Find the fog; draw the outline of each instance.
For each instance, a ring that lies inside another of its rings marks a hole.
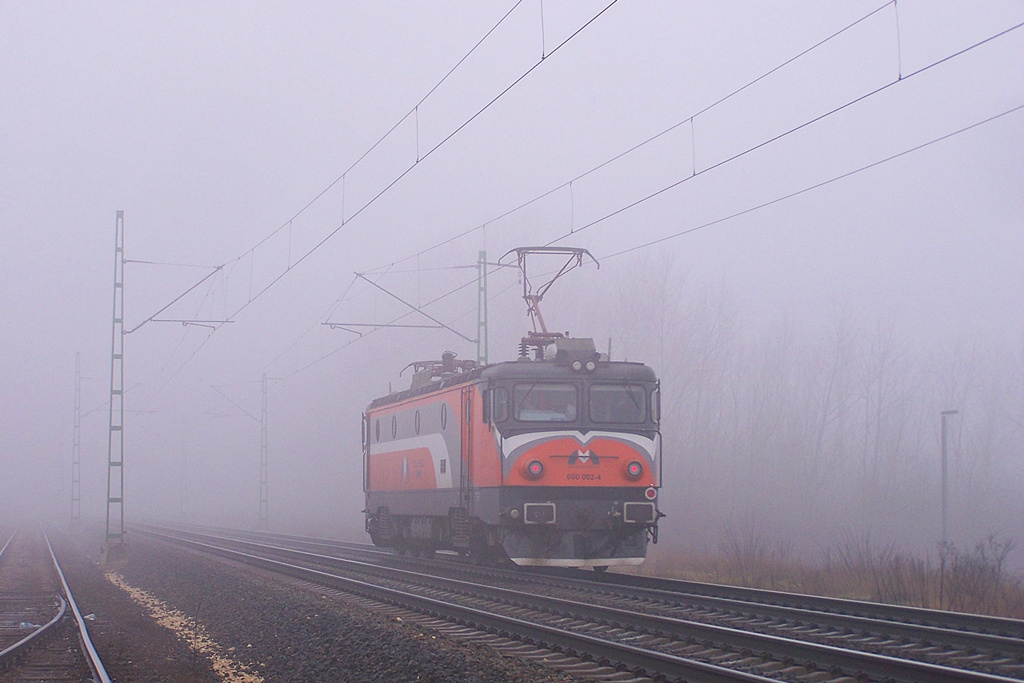
[[[69,518],[76,353],[81,353],[81,514],[102,519],[105,504],[115,213],[125,215],[125,517],[254,526],[259,513],[261,379],[266,373],[270,527],[279,530],[358,536],[362,525],[359,414],[373,398],[408,384],[407,364],[451,350],[474,359],[477,304],[475,263],[482,249],[492,264],[514,246],[548,243],[588,248],[599,261],[558,281],[544,302],[550,326],[597,339],[598,348],[655,367],[665,394],[663,543],[712,553],[723,533],[752,529],[811,556],[842,533],[865,533],[931,554],[940,536],[939,412],[950,409],[950,538],[967,546],[992,532],[1015,543],[1012,563],[1024,567],[1024,112],[1024,2],[653,3],[533,0],[513,2],[242,4],[0,3],[0,524],[32,513]],[[488,268],[489,360],[511,359],[528,324],[515,269]],[[433,324],[369,280],[455,329],[334,327],[324,323]],[[193,325],[159,320],[231,321]]]

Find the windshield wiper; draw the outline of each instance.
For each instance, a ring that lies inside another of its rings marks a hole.
[[[538,384],[534,383],[529,385],[529,389],[526,393],[515,407],[515,413],[517,417],[520,414],[522,406],[525,402],[534,388]]]

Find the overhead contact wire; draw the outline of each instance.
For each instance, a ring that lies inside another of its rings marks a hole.
[[[284,379],[289,379],[309,369],[323,361],[335,355],[351,345],[390,325],[394,324],[419,311],[411,310],[397,316],[375,328],[331,351],[299,368]],[[419,308],[425,308],[478,283],[478,278],[473,279],[446,292],[426,302]],[[496,266],[488,275],[503,269]],[[500,290],[498,294],[502,293],[506,290]]]
[[[1024,109],[1024,103],[1003,112],[916,146],[799,190],[715,220],[639,245],[601,257],[603,261],[646,248],[713,226],[804,194],[918,151]]]
[[[403,178],[424,159],[442,146],[490,107],[539,66],[542,60],[534,65],[474,114],[470,118],[428,151],[425,155],[389,183],[351,216],[346,219],[343,215],[342,223],[256,293],[252,293],[252,273],[250,269],[250,291],[248,301],[233,312],[228,318],[233,318],[259,298],[278,282],[296,266],[317,250],[353,219],[372,204]],[[255,259],[255,249],[268,241],[340,181],[343,182],[348,172],[386,139],[388,135],[409,117],[408,113],[379,139],[340,176],[305,205],[295,215],[253,246],[240,255],[218,267],[218,271],[230,264],[236,264],[250,254]],[[505,20],[523,1],[519,0],[485,35],[420,101],[411,111],[416,111],[419,105],[445,81]],[[614,0],[562,42],[548,55],[553,54],[579,34],[619,0]],[[177,375],[218,329],[214,329],[206,339],[172,377]],[[185,292],[171,303],[175,303],[189,292]]]
[[[292,269],[305,260],[339,232],[350,222],[373,204],[414,169],[420,162],[414,162],[378,192],[346,220],[336,227],[294,262]],[[503,97],[546,60],[539,60],[455,129],[427,151],[420,159],[422,161],[439,149]],[[561,49],[619,1],[613,0],[552,50],[547,56],[550,57]],[[291,268],[284,270],[229,316],[233,317],[244,310],[290,272]],[[255,246],[237,259],[242,258],[256,248]],[[267,236],[260,244],[271,237]],[[283,229],[284,225],[274,233]]]
[[[574,233],[565,233],[544,245],[550,246],[593,226],[631,209],[708,172],[734,161],[861,102],[904,82],[918,75],[965,54],[1003,36],[1024,27],[1022,22],[936,61],[872,90],[807,121],[707,167],[628,204],[585,225],[575,229]]]
[[[290,218],[244,253],[240,258],[250,251],[262,245],[282,230],[291,222],[300,216],[325,194],[346,177],[361,162],[381,144],[424,103],[426,99],[440,87],[479,47],[519,6],[523,0],[518,0],[499,20],[422,98],[383,135],[359,157],[341,174],[310,200]]]
[[[576,176],[570,180],[548,190],[500,214],[481,224],[477,225],[416,253],[390,263],[388,267],[399,264],[430,252],[482,229],[487,225],[501,220],[573,184],[674,131],[685,124],[692,124],[695,118],[722,104],[797,60],[857,26],[890,6],[896,4],[894,0],[888,2],[803,50],[703,108],[672,125]],[[375,272],[378,268],[366,272]]]

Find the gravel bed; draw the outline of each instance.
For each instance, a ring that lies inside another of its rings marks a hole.
[[[118,683],[181,681],[200,683],[220,681],[207,658],[198,655],[170,631],[154,622],[147,612],[108,580],[99,565],[99,553],[103,535],[102,530],[99,534],[84,532],[71,537],[63,533],[51,532],[50,539],[69,585],[82,614],[87,615],[90,637],[110,677]]]
[[[370,612],[330,593],[258,570],[168,545],[137,533],[133,538],[129,558],[120,572],[126,582],[151,594],[202,624],[209,637],[220,645],[221,651],[268,681],[347,681],[360,682],[443,681],[481,683],[571,682],[577,679],[533,663],[503,656],[486,647],[462,642],[386,615]]]

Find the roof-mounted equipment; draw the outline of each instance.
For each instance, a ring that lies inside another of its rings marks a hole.
[[[449,377],[473,370],[477,367],[476,362],[472,360],[457,360],[455,352],[445,351],[440,361],[432,360],[415,361],[404,367],[400,374],[413,367],[413,374],[411,385],[413,389],[429,384],[437,379],[445,379]]]
[[[527,304],[527,309],[533,328],[520,342],[520,358],[527,358],[531,347],[534,351],[534,357],[538,360],[544,359],[545,348],[559,340],[565,339],[566,335],[559,332],[549,332],[540,309],[540,303],[547,292],[557,279],[574,269],[583,266],[585,256],[599,268],[599,263],[587,249],[572,247],[518,247],[506,253],[498,262],[502,261],[511,254],[515,252],[523,283],[523,297]],[[527,262],[530,255],[564,256],[566,260],[559,270],[545,283],[535,288],[529,277]],[[569,353],[567,346],[562,349]]]

